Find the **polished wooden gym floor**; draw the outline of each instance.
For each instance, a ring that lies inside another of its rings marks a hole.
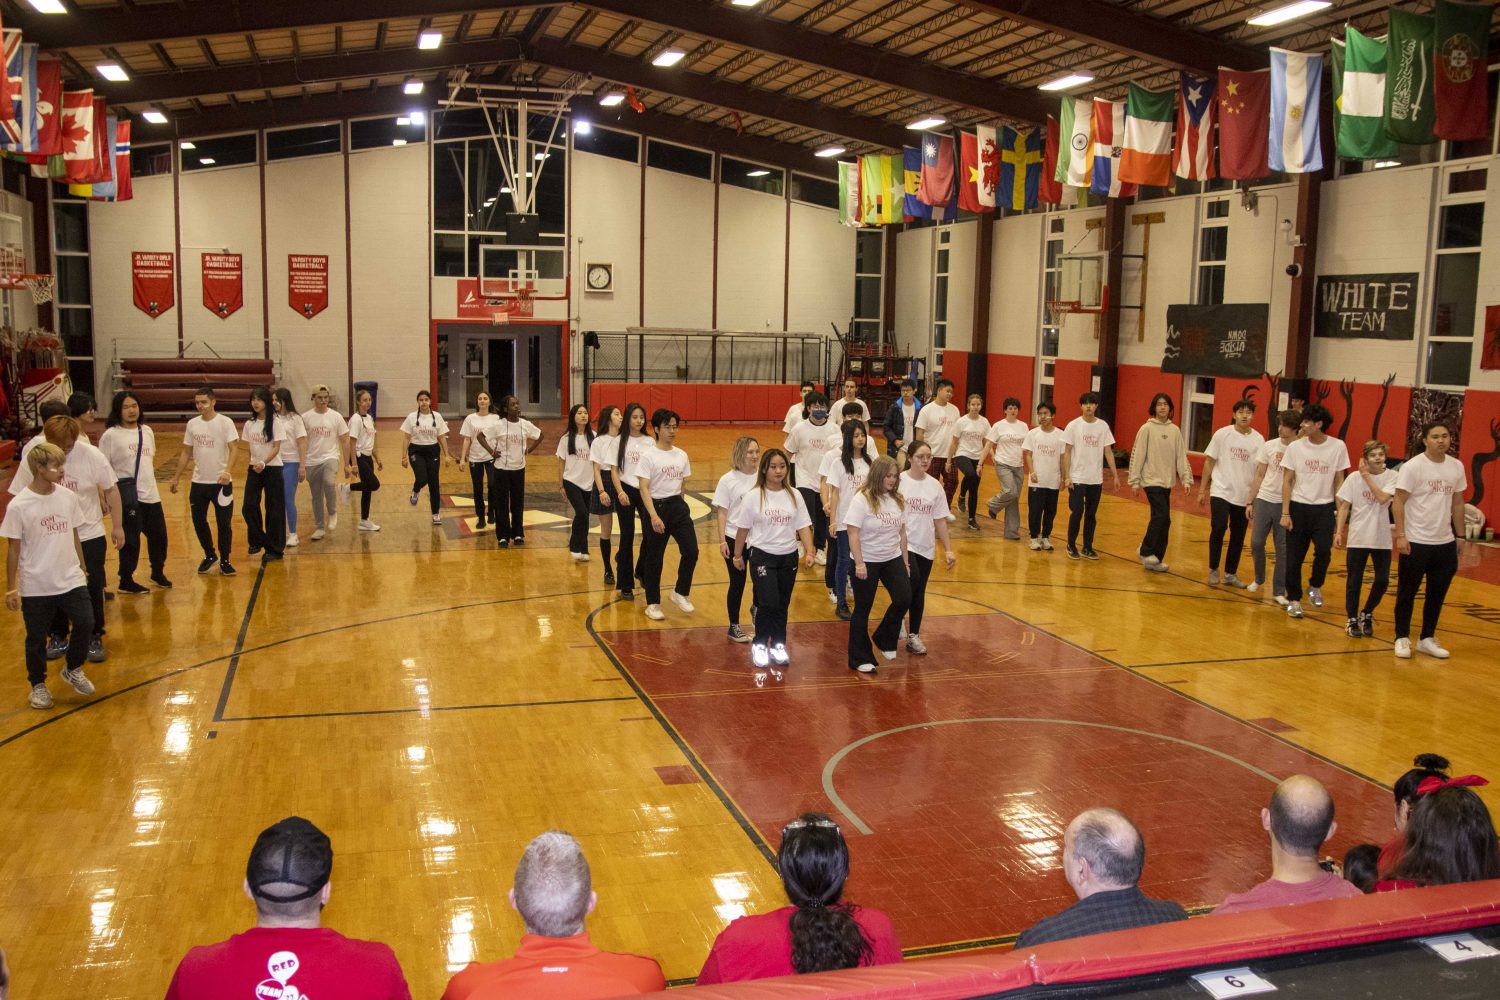
[[[1203,908],[1265,876],[1269,864],[1258,813],[1277,778],[1312,772],[1335,792],[1340,830],[1330,852],[1391,833],[1389,783],[1419,751],[1443,752],[1459,771],[1500,776],[1494,708],[1500,698],[1500,597],[1488,548],[1469,546],[1440,631],[1453,659],[1393,659],[1388,595],[1371,641],[1342,635],[1343,556],[1336,555],[1323,607],[1298,623],[1253,595],[1205,584],[1206,518],[1175,514],[1168,574],[1144,574],[1134,556],[1146,510],[1125,491],[1105,496],[1095,562],[1067,560],[1061,511],[1052,553],[1031,552],[985,517],[978,533],[954,525],[959,564],[931,579],[925,659],[903,652],[871,679],[844,668],[845,626],[835,619],[818,571],[802,573],[792,611],[791,666],[783,683],[754,688],[746,647],[725,640],[725,569],[706,521],[690,617],[670,605],[659,624],[603,586],[597,547],[588,565],[568,558],[552,422],[529,471],[528,546],[504,551],[473,525],[467,496],[446,497],[442,526],[431,526],[426,500],[412,508],[394,431],[379,436],[385,471],[373,514],[384,530],[361,534],[348,506],[330,538],[312,544],[308,495],[301,491],[302,545],[266,569],[241,555],[238,578],[199,577],[185,494],[167,498],[174,590],[109,603],[109,662],[87,667],[99,694],[84,701],[52,676],[55,710],[26,708],[19,614],[0,618],[0,646],[13,681],[0,717],[5,852],[0,855],[0,946],[9,954],[17,997],[56,998],[160,996],[182,951],[250,926],[255,914],[240,889],[246,852],[261,827],[295,812],[330,833],[337,855],[328,925],[394,946],[416,996],[436,996],[453,969],[509,954],[522,930],[505,896],[519,851],[537,831],[564,827],[584,842],[601,902],[588,927],[601,946],[656,955],[672,981],[694,976],[714,935],[733,917],[783,904],[771,859],[784,821],[805,808],[830,811],[849,838],[854,863],[848,898],[890,911],[909,955],[997,945],[1072,898],[1057,866],[1063,826],[1082,807],[1109,803],[1134,816],[1148,840],[1146,890]],[[692,454],[700,513],[741,429],[685,427],[679,442]],[[467,475],[446,467],[445,488],[468,490]],[[749,430],[779,446],[779,428]]]

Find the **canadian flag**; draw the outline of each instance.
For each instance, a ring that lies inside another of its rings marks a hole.
[[[89,183],[95,171],[95,116],[93,90],[77,91],[65,91],[63,97],[63,112],[61,120],[62,149],[67,181],[75,183]]]

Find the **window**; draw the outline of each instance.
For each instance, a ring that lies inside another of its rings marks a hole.
[[[52,195],[52,249],[55,280],[54,314],[57,332],[68,360],[69,374],[77,391],[95,392],[95,351],[92,322],[90,269],[91,265],[87,202],[59,194],[54,188]]]
[[[791,196],[793,200],[836,210],[839,206],[838,186],[836,182],[799,173],[793,171],[791,181]]]
[[[258,136],[254,133],[194,140],[194,149],[181,149],[182,170],[186,172],[230,166],[256,163],[258,156]]]
[[[1200,226],[1200,234],[1198,250],[1197,285],[1196,303],[1200,305],[1221,305],[1224,301],[1227,260],[1229,199],[1216,198],[1204,202],[1204,216]]]
[[[856,231],[855,307],[853,329],[855,339],[862,342],[874,343],[879,341],[882,326],[884,253],[886,233],[883,227]]]
[[[639,163],[639,136],[593,125],[588,132],[573,132],[573,146],[575,150],[613,158],[632,163]]]
[[[1043,278],[1043,300],[1041,304],[1038,346],[1038,390],[1036,396],[1038,401],[1051,401],[1055,367],[1060,344],[1061,317],[1053,315],[1048,303],[1057,300],[1061,271],[1060,256],[1063,252],[1065,223],[1062,217],[1050,218],[1045,244]]]
[[[303,127],[266,131],[266,161],[338,153],[342,152],[342,124],[331,123]]]
[[[713,178],[713,154],[708,152],[658,141],[653,139],[647,139],[647,166],[708,180]]]
[[[1214,394],[1216,381],[1213,377],[1197,376],[1187,376],[1184,395],[1187,402],[1187,414],[1183,426],[1187,436],[1189,451],[1202,452],[1208,447],[1214,432]]]
[[[935,379],[943,374],[943,352],[946,347],[949,277],[951,229],[945,226],[938,229],[936,234],[933,294],[932,359],[930,367]]]
[[[172,170],[172,147],[169,143],[160,145],[132,146],[130,159],[131,175],[133,179],[170,174]]]
[[[728,157],[720,157],[720,175],[721,183],[773,195],[780,196],[784,193],[785,173],[780,169],[738,160]]]
[[[401,118],[391,116],[350,121],[350,149],[355,151],[387,147],[425,141],[426,133],[426,123],[412,124],[408,118],[406,124],[400,124]]]
[[[1350,160],[1340,160],[1338,166],[1338,175],[1346,176],[1403,166],[1415,165],[1435,162],[1439,159],[1440,147],[1436,142],[1418,145],[1398,145],[1396,154],[1386,159],[1366,161]]]
[[[1484,203],[1480,201],[1443,203],[1439,212],[1437,242],[1433,265],[1433,311],[1426,347],[1426,384],[1459,388],[1469,384],[1477,308],[1481,240],[1484,220]]]

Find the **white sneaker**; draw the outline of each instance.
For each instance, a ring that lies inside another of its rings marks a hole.
[[[766,645],[759,644],[753,644],[751,648],[752,658],[752,663],[758,668],[764,668],[768,666],[770,661],[769,656],[769,651]]]
[[[1234,574],[1226,574],[1223,580],[1224,584],[1231,587],[1241,589],[1249,589],[1249,587]]]
[[[1448,659],[1451,652],[1440,646],[1435,637],[1421,638],[1417,645],[1417,651],[1429,656],[1440,659]]]
[[[828,598],[831,604],[837,605],[840,601],[831,587],[827,591]]]
[[[1286,608],[1290,603],[1283,593],[1273,596],[1273,600],[1280,608]]]
[[[575,562],[579,562],[586,561],[587,557],[586,556],[576,552],[570,552],[569,555]]]
[[[45,684],[37,684],[32,687],[29,698],[29,706],[35,709],[48,709],[54,707],[54,700]]]
[[[650,604],[645,607],[645,616],[649,619],[655,621],[665,620],[665,616],[659,604]]]
[[[680,609],[687,614],[691,614],[695,611],[695,607],[687,597],[680,594],[674,590],[669,595],[670,600]]]
[[[909,636],[907,627],[906,620],[903,618],[898,635],[898,642],[906,640]]]
[[[285,547],[297,547],[299,543],[297,534],[293,533],[286,536]]]
[[[1249,583],[1246,588],[1248,593],[1256,593],[1261,588],[1262,584],[1258,582]]]
[[[789,656],[783,643],[776,643],[769,648],[769,653],[773,661],[779,665],[785,665],[789,663]]]
[[[318,541],[323,539],[326,534],[325,529],[317,527],[310,537],[312,541]]]
[[[587,563],[591,561],[590,556],[588,552],[578,553],[578,561],[580,562]]]
[[[816,552],[815,559],[815,564],[821,566],[827,565],[827,557],[825,551],[820,549]]]
[[[1286,606],[1286,613],[1291,618],[1300,618],[1304,617],[1304,611],[1299,601],[1289,601]]]
[[[872,663],[862,663],[852,669],[863,674],[874,674],[876,671],[876,666]]]
[[[1149,568],[1156,565],[1160,562],[1159,558],[1153,555],[1141,556],[1143,566]]]
[[[372,521],[366,519],[360,521],[358,527],[360,531],[375,532],[381,530],[380,526]]]
[[[1207,583],[1212,586],[1216,586],[1220,584],[1221,580],[1220,573],[1218,569],[1211,569],[1208,575]]]
[[[1311,604],[1315,607],[1321,608],[1324,604],[1323,597],[1320,588],[1309,587],[1308,592],[1308,597]]]
[[[431,517],[432,524],[437,525],[442,525],[442,520],[441,516],[437,514],[433,514]]]
[[[1054,547],[1049,538],[1043,537],[1040,541],[1040,547],[1046,551],[1053,551]]]
[[[910,634],[906,640],[907,648],[911,653],[919,655],[927,655],[927,649],[917,634]]]
[[[1165,573],[1169,572],[1169,565],[1158,560],[1149,565],[1147,568],[1151,571],[1159,573]]]
[[[1398,658],[1408,659],[1412,657],[1412,645],[1409,638],[1399,638],[1395,640],[1394,649],[1394,655]]]
[[[336,530],[338,523],[338,513],[330,513],[327,524],[327,530],[330,531]]]
[[[888,651],[884,650],[878,650],[879,653],[888,660],[895,660],[899,652],[896,650],[892,650]]]
[[[1030,550],[1038,551],[1042,548],[1040,540],[1036,538],[1031,538],[1028,543],[1028,546]]]
[[[60,673],[61,678],[78,693],[85,696],[93,695],[96,689],[92,682],[84,675],[82,666],[73,670],[63,669]]]

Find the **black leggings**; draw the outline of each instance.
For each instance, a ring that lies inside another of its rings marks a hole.
[[[379,490],[381,485],[375,473],[373,456],[356,455],[359,479],[357,483],[349,485],[351,491],[360,492],[361,520],[368,521],[373,493]]]
[[[893,651],[897,648],[901,621],[911,604],[911,582],[906,566],[899,556],[883,562],[866,563],[867,577],[862,580],[855,574],[851,580],[855,596],[847,648],[848,664],[851,668],[876,663],[868,622],[878,588],[883,584],[890,595],[890,603],[874,632],[873,646],[884,651]]]
[[[441,449],[438,444],[430,445],[409,445],[408,456],[414,478],[413,495],[419,494],[424,487],[428,487],[431,513],[438,514],[440,506],[440,471]]]
[[[258,473],[252,469],[247,471],[245,493],[242,512],[246,525],[248,542],[251,549],[263,549],[266,554],[274,558],[282,555],[284,551],[286,528],[284,501],[283,466],[266,466]],[[262,499],[264,503],[264,521],[262,517]]]
[[[976,459],[960,456],[954,459],[954,463],[957,467],[961,477],[958,492],[959,504],[970,520],[974,520],[977,514],[977,503],[981,479]]]
[[[163,506],[160,502],[148,503],[138,502],[135,507],[126,510],[124,518],[125,544],[119,551],[118,577],[122,584],[132,582],[139,560],[141,535],[145,534],[152,576],[163,575],[168,543],[168,533],[164,518]]]
[[[1303,595],[1302,578],[1302,566],[1309,544],[1314,547],[1314,555],[1308,582],[1310,588],[1319,588],[1323,586],[1331,557],[1332,541],[1335,525],[1335,503],[1310,505],[1293,501],[1289,504],[1292,526],[1288,533],[1288,561],[1286,577],[1286,595],[1289,600],[1300,602]]]
[[[815,551],[823,549],[828,542],[830,525],[827,514],[824,509],[820,492],[816,489],[803,486],[797,487],[808,510],[812,523],[813,545]],[[829,564],[833,563],[830,557]]]
[[[664,557],[668,540],[676,541],[679,551],[679,568],[674,592],[684,597],[689,597],[698,554],[698,545],[690,510],[686,501],[681,495],[652,500],[657,517],[663,522],[664,529],[661,533],[648,526],[642,541],[641,578],[648,605],[660,604],[660,588]]]
[[[490,515],[494,525],[497,540],[523,538],[523,528],[526,469],[511,470],[496,468]]]
[[[911,594],[908,616],[908,631],[912,636],[919,633],[923,622],[925,606],[925,592],[933,564],[933,560],[913,552],[908,553]]]
[[[1236,575],[1248,524],[1247,511],[1245,505],[1237,505],[1224,498],[1210,497],[1211,527],[1208,542],[1208,564],[1211,571],[1219,568],[1224,536],[1227,528],[1229,540],[1229,548],[1223,559],[1225,574]]]
[[[1410,543],[1410,553],[1401,556],[1398,565],[1398,581],[1394,617],[1396,638],[1409,638],[1410,624],[1417,592],[1425,579],[1426,587],[1420,638],[1426,639],[1434,636],[1446,594],[1458,567],[1456,540],[1445,543],[1433,544]]]
[[[615,510],[619,528],[619,544],[616,554],[616,568],[617,588],[621,591],[632,591],[635,585],[636,573],[634,542],[637,518],[644,520],[639,489],[623,482],[622,487],[630,503],[626,505],[619,504],[619,496],[615,497]],[[648,522],[645,529],[649,531]]]
[[[564,491],[573,509],[573,515],[569,539],[569,552],[587,554],[590,516],[590,499],[591,491],[578,486],[573,482],[564,481]]]
[[[752,580],[755,608],[754,643],[766,646],[785,645],[787,634],[788,611],[798,570],[799,555],[797,551],[781,555],[750,549],[746,555],[746,563]]]
[[[1346,563],[1346,615],[1353,620],[1361,609],[1359,601],[1364,572],[1367,561],[1373,566],[1373,577],[1371,589],[1362,609],[1364,614],[1372,614],[1387,590],[1392,554],[1390,549],[1348,548]]]
[[[486,501],[495,491],[495,467],[492,461],[473,462],[469,463],[474,506],[479,528],[486,527]]]
[[[740,622],[740,614],[750,560],[748,553],[746,557],[746,569],[736,569],[732,558],[736,543],[736,538],[725,535],[725,539],[732,557],[725,560],[728,577],[728,584],[726,596],[726,607],[729,624],[737,626]],[[795,552],[793,558],[793,570],[795,573]],[[777,557],[766,555],[768,559]],[[784,641],[784,637],[778,641]]]
[[[1040,539],[1049,536],[1053,527],[1057,509],[1059,493],[1058,489],[1034,486],[1028,488],[1028,525],[1031,538]]]

